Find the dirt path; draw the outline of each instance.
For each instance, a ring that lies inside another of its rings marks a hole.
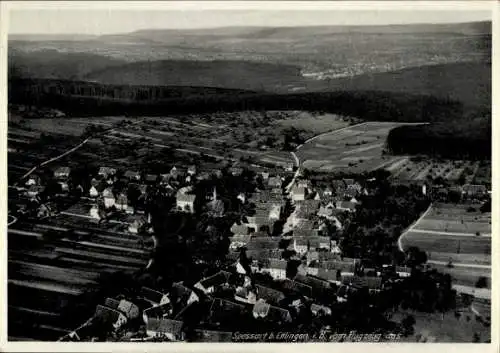
[[[420,218],[419,218],[402,233],[398,239],[398,247],[401,252],[404,252],[404,249],[402,244],[402,240],[407,233],[413,230],[413,229],[420,221],[422,219],[429,213],[432,207],[432,202],[427,209],[421,216]]]

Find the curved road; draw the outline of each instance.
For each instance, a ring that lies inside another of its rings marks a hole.
[[[314,136],[308,139],[298,146],[296,147],[295,151],[291,152],[290,153],[295,162],[297,169],[292,179],[285,189],[287,193],[290,192],[291,188],[295,182],[297,177],[300,175],[300,160],[297,155],[296,152],[306,144],[314,140],[324,136],[336,133],[352,128],[362,126],[370,122],[364,122],[357,124],[351,125],[338,129],[328,131]]]
[[[11,220],[12,221],[8,221],[7,226],[11,226],[13,224],[17,222],[17,218],[15,217],[16,216],[8,215],[8,219],[10,216]]]

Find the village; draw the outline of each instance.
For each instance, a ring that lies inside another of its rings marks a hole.
[[[60,341],[93,341],[105,334],[107,340],[126,341],[232,341],[232,331],[245,331],[245,325],[235,328],[235,317],[251,321],[246,330],[256,330],[256,323],[267,328],[297,328],[304,315],[320,319],[331,316],[333,307],[341,306],[360,293],[376,300],[412,273],[412,268],[395,262],[375,265],[365,259],[345,257],[340,246],[343,230],[352,220],[360,206],[362,197],[373,193],[370,181],[360,177],[316,180],[302,176],[296,167],[293,177],[288,170],[264,171],[255,174],[257,188],[251,193],[242,190],[235,196],[243,211],[238,220],[231,225],[229,243],[224,263],[217,271],[192,283],[176,282],[169,288],[151,288],[144,286],[134,295],[104,298],[88,321],[61,337]],[[175,199],[168,213],[195,214],[200,201],[194,191],[199,182],[222,179],[226,175],[238,178],[244,171],[242,167],[232,166],[211,173],[199,171],[195,165],[185,167],[173,166],[167,174],[156,175],[102,166],[92,175],[76,176],[68,166],[54,166],[52,175],[47,179],[33,173],[25,178],[24,185],[17,185],[15,220],[25,218],[41,222],[51,218],[52,227],[75,227],[77,233],[85,235],[84,229],[99,229],[115,236],[138,240],[141,251],[149,241],[153,252],[158,239],[154,230],[150,208],[158,195]],[[201,204],[210,211],[210,217],[225,217],[225,206],[215,186],[207,191]],[[488,190],[466,185],[463,192],[463,199],[484,198]],[[419,186],[421,195],[428,194],[427,184]],[[321,330],[331,330],[330,325],[322,325]],[[112,241],[105,246],[114,248]]]

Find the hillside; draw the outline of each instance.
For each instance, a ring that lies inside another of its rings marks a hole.
[[[32,53],[28,53],[12,50],[10,50],[8,56],[9,78],[42,78],[61,79],[78,80],[90,72],[123,64],[124,61],[104,56],[84,52],[76,53],[62,53],[56,50],[43,50]]]
[[[294,85],[307,80],[300,76],[300,69],[290,65],[281,65],[240,61],[155,61],[151,62],[140,62],[123,65],[92,72],[82,78],[86,80],[109,84],[160,85],[217,87],[234,89],[267,90],[272,91],[288,85]]]
[[[211,29],[181,30],[142,30],[137,32],[117,34],[82,40],[70,40],[66,37],[29,41],[18,41],[14,35],[9,42],[9,52],[31,53],[36,56],[41,49],[53,49],[65,53],[91,53],[130,62],[169,60],[212,61],[246,61],[298,67],[304,73],[314,78],[334,78],[358,75],[371,72],[392,71],[404,68],[433,64],[443,64],[468,61],[483,62],[491,61],[491,22],[436,25],[362,26],[327,26],[266,28],[262,27],[231,27]],[[303,90],[315,88],[302,83],[294,88]]]
[[[491,64],[487,63],[469,62],[467,63],[457,63],[441,65],[429,65],[390,72],[361,75],[351,78],[332,80],[328,86],[328,90],[347,90],[351,91],[362,90],[367,90],[426,95],[460,101],[466,106],[489,110],[491,105]]]

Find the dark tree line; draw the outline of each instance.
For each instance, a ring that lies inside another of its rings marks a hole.
[[[428,125],[412,126],[401,126],[391,130],[386,140],[388,151],[395,154],[423,154],[445,158],[458,159],[491,159],[491,139],[492,133],[491,126],[491,116],[472,120],[458,119]]]
[[[43,106],[58,108],[66,113],[89,116],[110,115],[164,115],[166,110],[170,113],[205,113],[222,111],[269,110],[304,110],[332,112],[348,116],[361,117],[366,120],[401,121],[418,122],[443,121],[462,116],[464,108],[460,102],[421,95],[412,95],[377,91],[315,92],[288,94],[277,94],[236,90],[217,90],[206,87],[168,87],[169,93],[166,98],[145,100],[104,98],[92,94],[90,87],[88,93],[76,95],[66,92],[60,92],[55,88],[44,89],[54,86],[55,80],[24,80],[14,79],[9,82],[9,102],[23,104],[37,104]],[[99,89],[99,84],[91,84],[94,90]],[[187,92],[190,94],[175,94],[176,91]],[[58,86],[67,81],[56,81]],[[34,84],[41,88],[32,90]],[[138,91],[147,87],[137,87]],[[113,89],[122,89],[118,85]]]

